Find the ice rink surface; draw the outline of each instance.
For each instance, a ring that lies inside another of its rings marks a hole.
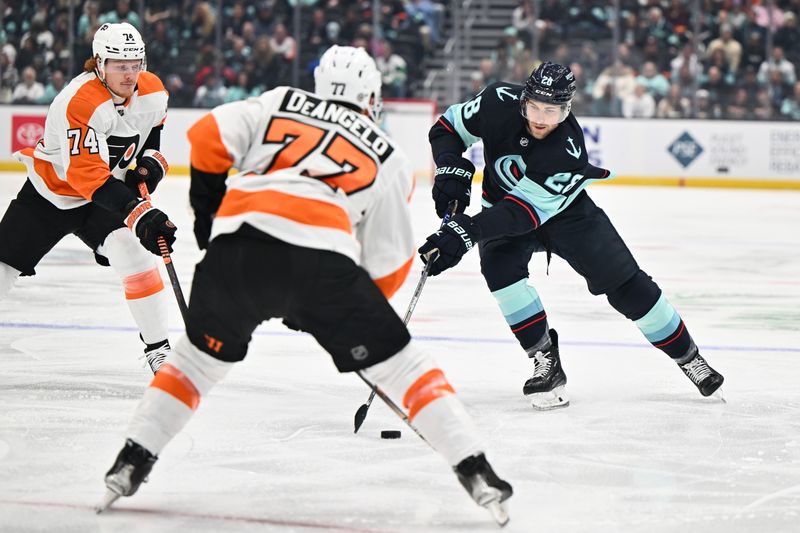
[[[513,338],[479,273],[478,254],[472,251],[456,269],[429,280],[409,327],[414,336],[439,362],[485,436],[488,455],[498,473],[513,484],[508,532],[695,532],[800,532],[800,193],[711,189],[590,187],[590,195],[605,209],[647,273],[653,276],[682,315],[706,358],[725,376],[725,403],[703,398],[672,361],[647,344],[635,326],[614,311],[603,298],[590,296],[581,278],[555,257],[546,276],[543,254],[532,261],[533,278],[553,327],[558,328],[572,406],[555,412],[533,412],[520,390],[532,367]],[[488,514],[469,499],[448,466],[377,400],[359,434],[353,435],[353,414],[369,393],[356,375],[338,375],[330,359],[310,337],[289,331],[273,320],[258,329],[248,357],[205,400],[185,430],[167,447],[142,490],[99,517],[91,509],[103,493],[103,477],[123,442],[127,421],[151,377],[137,358],[143,350],[113,270],[95,265],[91,254],[77,238],[67,237],[44,259],[35,278],[22,278],[0,308],[0,532],[25,532],[465,532],[498,530]],[[186,178],[170,178],[153,197],[179,227],[174,260],[187,295],[195,262],[201,257],[192,236]],[[412,202],[418,242],[437,227],[427,187],[421,185]],[[21,175],[0,174],[0,212],[4,212],[25,178]],[[418,261],[393,304],[402,315],[422,269]],[[380,440],[381,429],[403,429],[401,440]],[[173,342],[182,330],[176,306],[170,318]]]

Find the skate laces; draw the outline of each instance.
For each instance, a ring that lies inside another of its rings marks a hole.
[[[550,371],[553,364],[553,359],[550,357],[551,351],[546,352],[538,351],[533,355],[534,363],[534,372],[532,377],[534,378],[546,376]]]
[[[149,351],[145,351],[139,358],[143,360],[142,366],[148,364],[154,373],[159,369],[169,354],[171,350],[169,343],[165,342],[164,344]]]
[[[708,377],[712,375],[712,371],[703,358],[698,354],[689,362],[681,366],[687,376],[696,384],[698,384]]]

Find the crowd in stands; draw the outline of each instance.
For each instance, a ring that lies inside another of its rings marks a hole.
[[[473,88],[499,79],[522,82],[539,59],[531,56],[534,39],[538,39],[540,57],[571,65],[580,89],[572,108],[581,114],[630,117],[800,120],[800,86],[796,70],[800,57],[800,0],[699,0],[700,24],[695,24],[692,9],[694,2],[683,0],[621,0],[616,55],[613,49],[613,21],[617,18],[611,2],[550,0],[540,0],[537,18],[532,0],[521,0],[497,48],[473,75]],[[767,52],[768,38],[774,46]]]
[[[91,40],[97,28],[105,22],[127,21],[141,30],[147,47],[148,69],[160,76],[170,92],[171,107],[209,107],[254,95],[278,85],[291,84],[295,57],[299,55],[299,86],[313,89],[313,70],[322,52],[332,44],[360,45],[372,52],[384,77],[384,94],[388,97],[427,97],[410,91],[411,82],[423,77],[424,58],[445,44],[446,0],[381,0],[378,16],[373,17],[371,0],[208,0],[81,0],[76,4],[73,28],[68,15],[69,0],[24,0],[5,4],[0,0],[0,104],[48,104],[72,76],[77,75],[91,54]],[[613,3],[594,0],[538,0],[538,18],[532,0],[521,0],[494,52],[481,63],[464,95],[470,95],[494,80],[523,82],[542,58],[570,65],[580,85],[573,107],[577,113],[604,116],[677,118],[800,119],[800,84],[795,67],[800,59],[800,0],[700,0],[700,23],[693,18],[693,0],[620,0],[619,15],[612,9]],[[301,2],[300,47],[293,37],[295,2]],[[611,45],[616,18],[620,23],[616,48]],[[373,36],[373,18],[378,20],[382,34]],[[69,48],[70,34],[75,36],[73,49]]]
[[[170,105],[174,107],[208,107],[258,94],[279,85],[291,84],[295,57],[299,53],[299,86],[313,90],[313,71],[323,51],[333,44],[362,46],[373,53],[384,76],[384,91],[387,97],[406,97],[410,80],[421,75],[422,58],[440,44],[442,5],[428,0],[382,0],[377,19],[382,30],[382,35],[373,35],[372,0],[260,0],[255,1],[179,0],[74,0],[74,24],[70,27],[69,0],[24,0],[8,3],[0,0],[0,104],[48,104],[68,80],[81,72],[85,60],[92,56],[91,44],[94,33],[103,23],[127,21],[139,29],[146,43],[148,69],[161,77],[170,92]],[[300,47],[292,35],[296,1],[301,1]],[[70,33],[76,37],[74,47],[69,46]]]

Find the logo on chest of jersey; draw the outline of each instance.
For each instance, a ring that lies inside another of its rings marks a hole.
[[[511,191],[525,175],[526,167],[522,156],[518,155],[507,155],[499,158],[495,161],[494,166],[495,173],[498,178],[498,185],[507,192]]]
[[[109,167],[112,171],[116,168],[127,168],[133,160],[138,150],[140,137],[138,134],[133,136],[110,136],[106,139],[109,151]]]

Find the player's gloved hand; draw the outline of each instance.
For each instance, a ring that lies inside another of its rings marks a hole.
[[[463,213],[470,202],[471,186],[475,168],[471,161],[462,157],[451,154],[446,154],[437,160],[438,165],[436,169],[432,193],[437,215],[441,218],[446,212],[450,201],[457,200],[457,213]]]
[[[473,233],[471,217],[462,213],[453,215],[449,221],[438,231],[427,237],[426,242],[417,250],[424,264],[432,261],[429,274],[434,276],[458,264],[464,254],[472,248],[475,244]]]
[[[130,202],[126,208],[125,223],[139,239],[141,243],[147,250],[156,255],[161,255],[159,247],[159,238],[163,237],[169,251],[172,252],[172,245],[175,241],[175,233],[177,229],[164,212],[152,206],[148,200],[137,200]]]
[[[198,246],[200,250],[204,250],[208,247],[211,231],[213,219],[212,215],[208,215],[195,211],[195,219],[193,229]]]
[[[125,181],[126,185],[139,196],[139,183],[143,181],[146,185],[149,193],[153,193],[156,187],[166,174],[169,168],[166,158],[159,151],[147,148],[137,162],[136,168],[132,170],[128,170],[126,174]]]

